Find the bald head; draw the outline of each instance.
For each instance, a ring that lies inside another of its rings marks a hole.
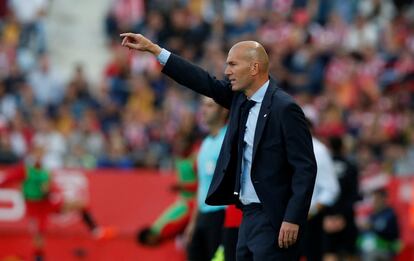
[[[229,51],[226,62],[227,64],[225,71],[225,75],[229,80],[233,91],[242,91],[247,97],[251,97],[259,88],[269,80],[269,60],[266,52],[262,45],[254,41],[245,41],[235,44]]]
[[[235,50],[240,51],[240,52],[247,61],[253,62],[257,62],[259,65],[259,69],[260,73],[263,73],[267,75],[269,70],[269,59],[267,54],[263,46],[259,43],[255,41],[243,41],[235,44],[231,49],[231,50]]]

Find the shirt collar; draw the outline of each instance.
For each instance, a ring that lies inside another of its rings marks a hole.
[[[252,100],[256,102],[256,103],[260,103],[262,102],[269,85],[269,83],[270,81],[268,80],[251,96],[250,100]]]

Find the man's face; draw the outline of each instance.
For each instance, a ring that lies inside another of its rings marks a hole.
[[[225,71],[225,75],[227,76],[230,81],[233,91],[244,91],[250,86],[253,81],[251,73],[251,62],[246,58],[246,54],[243,53],[244,48],[240,47],[234,47],[229,51],[226,63],[227,63]]]
[[[214,125],[219,121],[221,116],[222,110],[219,105],[215,103],[213,99],[205,97],[202,99],[201,108],[201,116],[203,124],[210,126]]]
[[[379,192],[377,191],[372,193],[373,207],[375,211],[379,211],[379,210],[383,209],[386,204],[386,194],[385,196],[384,192]]]

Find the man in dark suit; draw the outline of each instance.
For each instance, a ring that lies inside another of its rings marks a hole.
[[[298,244],[307,218],[316,175],[316,165],[310,132],[307,127],[303,112],[290,96],[280,89],[269,75],[269,62],[267,54],[262,45],[253,41],[246,41],[235,44],[228,53],[225,72],[227,80],[217,80],[202,69],[158,46],[140,34],[123,33],[122,45],[135,50],[150,52],[164,65],[163,72],[179,83],[199,93],[213,98],[217,103],[230,110],[230,120],[206,200],[206,204],[215,205],[237,204],[244,212],[237,246],[237,260],[275,260],[282,261],[297,260],[299,253]]]

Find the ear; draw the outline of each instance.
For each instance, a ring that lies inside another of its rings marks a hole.
[[[251,64],[250,71],[252,76],[254,76],[258,74],[259,72],[259,64],[258,62],[254,62]]]

